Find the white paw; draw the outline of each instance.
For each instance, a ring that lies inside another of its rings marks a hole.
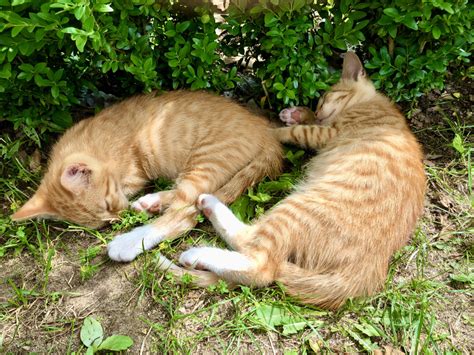
[[[202,211],[203,211],[204,215],[209,218],[212,215],[215,208],[220,202],[215,196],[208,194],[202,194],[198,197],[197,204],[197,208]]]
[[[165,236],[156,228],[150,225],[144,225],[136,228],[127,233],[116,236],[107,246],[109,257],[113,260],[123,262],[128,262],[134,259],[145,250],[149,250],[159,243]]]
[[[204,248],[190,248],[190,249],[186,251],[181,254],[179,259],[179,263],[187,268],[202,269],[203,267],[202,263],[199,263],[200,260],[204,260],[206,257],[205,253],[203,251]]]
[[[132,203],[131,206],[134,210],[139,211],[143,211],[154,214],[162,212],[161,211],[162,204],[161,201],[160,194],[158,191],[157,193],[153,193],[145,195],[141,197],[137,200]]]
[[[287,108],[282,110],[279,115],[280,120],[282,121],[288,126],[299,124],[301,119],[301,114],[300,110],[296,107],[290,107],[292,108]]]

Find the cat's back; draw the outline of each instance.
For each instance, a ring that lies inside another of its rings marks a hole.
[[[159,95],[154,93],[137,95],[114,104],[104,109],[94,116],[83,120],[79,122],[65,132],[53,149],[53,155],[64,154],[85,149],[100,153],[103,148],[114,147],[117,151],[135,141],[149,140],[151,135],[157,137],[168,135],[173,141],[183,140],[184,145],[191,144],[197,139],[209,135],[220,136],[225,139],[227,135],[238,136],[249,139],[255,138],[262,140],[262,144],[271,143],[272,137],[268,129],[269,125],[266,119],[249,111],[231,100],[207,92],[173,91]]]
[[[252,131],[248,124],[257,126],[257,128],[263,126],[268,127],[268,123],[266,119],[250,111],[239,104],[229,99],[214,94],[201,91],[184,91],[175,91],[166,93],[158,97],[154,98],[156,105],[156,110],[160,113],[154,118],[160,120],[166,120],[169,124],[179,123],[185,120],[187,124],[210,128],[219,127],[224,130],[228,130],[233,129],[238,126],[245,130]]]

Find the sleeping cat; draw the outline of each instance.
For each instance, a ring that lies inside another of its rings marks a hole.
[[[303,301],[329,308],[338,308],[347,298],[373,294],[384,282],[392,254],[406,244],[422,211],[426,184],[420,147],[407,125],[403,116],[386,97],[376,91],[371,81],[367,78],[361,62],[354,53],[348,52],[344,58],[342,79],[320,99],[314,125],[298,125],[276,129],[275,133],[280,141],[320,150],[308,165],[305,179],[294,192],[251,225],[246,225],[239,221],[224,204],[212,195],[204,194],[199,197],[198,205],[233,251],[210,247],[192,248],[181,255],[180,264],[199,271],[190,270],[196,277],[198,285],[205,285],[221,278],[231,283],[265,286],[279,280],[288,292]],[[291,124],[301,121],[301,107],[284,110],[281,115],[284,121]]]
[[[89,227],[96,228],[117,217],[119,212],[128,207],[128,198],[142,189],[147,181],[161,177],[175,179],[175,189],[168,191],[162,191],[143,196],[131,205],[136,209],[156,213],[166,209],[163,215],[153,222],[116,237],[108,246],[109,257],[118,261],[131,261],[144,250],[152,248],[165,238],[170,239],[195,226],[198,212],[195,205],[197,197],[203,193],[214,193],[227,203],[232,202],[248,187],[266,176],[274,177],[280,172],[282,157],[281,146],[274,136],[266,120],[248,111],[236,103],[224,98],[201,92],[178,91],[165,94],[157,97],[153,94],[136,96],[105,109],[94,117],[81,121],[66,132],[53,148],[47,172],[34,196],[11,217],[16,220],[38,217],[50,217],[72,221]]]

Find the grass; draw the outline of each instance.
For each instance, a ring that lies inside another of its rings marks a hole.
[[[8,217],[35,190],[41,174],[30,171],[24,151],[25,142],[14,141],[4,135],[0,140],[2,160],[0,186],[3,213],[0,219],[0,322],[2,326],[0,341],[5,352],[86,352],[78,336],[85,317],[92,316],[99,320],[107,334],[125,334],[135,340],[131,352],[190,353],[213,351],[221,353],[251,353],[371,352],[377,349],[429,354],[471,352],[472,348],[474,317],[469,311],[469,302],[473,294],[473,214],[472,157],[473,145],[472,126],[460,117],[465,114],[455,102],[438,99],[428,107],[436,106],[436,123],[420,127],[416,132],[426,151],[426,167],[429,183],[425,213],[410,243],[395,255],[383,291],[371,298],[351,300],[341,309],[335,312],[300,305],[284,293],[279,285],[261,289],[242,287],[230,290],[224,282],[207,290],[195,289],[187,284],[179,284],[171,277],[158,271],[156,262],[159,252],[174,257],[193,244],[222,244],[208,224],[204,223],[177,241],[166,243],[126,265],[113,263],[106,257],[106,245],[117,232],[146,221],[146,216],[129,212],[125,213],[120,222],[105,230],[96,231],[62,222],[41,221],[13,224]],[[264,181],[233,204],[233,210],[244,220],[252,219],[262,213],[286,194],[300,177],[308,155],[296,150],[287,150],[288,171],[276,181]],[[168,183],[158,180],[155,187],[164,188]],[[413,126],[418,118],[415,113],[411,120]]]

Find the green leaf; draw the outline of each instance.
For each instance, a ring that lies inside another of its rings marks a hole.
[[[474,284],[474,273],[471,273],[467,274],[453,274],[449,275],[449,276],[451,280],[463,283]]]
[[[432,34],[434,39],[439,39],[441,35],[441,30],[438,26],[434,26],[432,29]]]
[[[85,13],[86,7],[82,5],[77,7],[74,12],[75,17],[77,20],[81,20]]]
[[[185,22],[178,23],[176,26],[176,30],[181,33],[188,29],[191,24],[191,22],[189,21],[183,21]]]
[[[34,82],[35,80],[36,85],[40,87],[51,86],[51,82],[48,80],[43,78],[40,74],[36,74],[34,77]]]
[[[283,335],[287,335],[294,334],[298,333],[299,331],[305,328],[308,324],[305,320],[304,322],[296,322],[283,325]]]
[[[76,40],[75,39],[76,46],[80,52],[83,52],[84,50],[85,45],[87,41],[87,37],[85,36],[78,36]]]
[[[354,327],[364,334],[370,337],[374,337],[381,336],[384,334],[380,334],[380,332],[373,326],[372,325],[365,322],[362,323],[364,324],[354,324]]]
[[[59,96],[59,87],[55,85],[51,87],[51,93],[54,98],[58,98]]]
[[[281,91],[285,89],[285,86],[281,83],[274,83],[273,88],[279,91]]]
[[[261,304],[256,307],[255,314],[259,322],[271,328],[275,328],[277,326],[283,326],[283,335],[295,334],[296,333],[308,326],[308,322],[304,318],[300,316],[291,314],[289,311],[284,308],[275,305],[271,305]]]
[[[62,28],[61,32],[71,34],[83,34],[84,32],[85,31],[72,27],[67,27],[63,29]]]
[[[275,24],[278,20],[271,12],[267,12],[264,17],[265,26],[268,27],[270,27]]]
[[[465,153],[466,149],[460,136],[461,135],[456,134],[452,142],[452,146],[462,155]]]
[[[132,346],[133,345],[133,341],[130,337],[121,335],[113,335],[108,337],[100,344],[100,346],[96,349],[99,350],[103,350],[120,351],[125,350]]]
[[[98,321],[91,317],[86,317],[84,321],[83,325],[81,329],[80,336],[81,340],[86,347],[90,347],[94,344],[101,343],[103,338],[103,331],[102,327]]]
[[[109,4],[96,4],[94,7],[94,11],[99,12],[112,12],[114,11],[111,5]]]
[[[258,202],[266,202],[270,201],[272,197],[269,194],[261,192],[257,192],[256,194],[251,193],[250,189],[248,194],[251,200]]]
[[[294,100],[296,97],[294,90],[286,90],[286,94],[288,98]]]
[[[13,27],[11,33],[12,38],[16,37],[23,29],[25,27],[21,26],[15,26],[17,27]]]
[[[394,18],[399,16],[399,13],[397,9],[395,8],[387,8],[382,11],[388,16]]]
[[[339,49],[343,50],[347,50],[347,46],[345,41],[341,39],[337,39],[332,42],[333,46]]]
[[[260,13],[265,9],[259,4],[254,5],[256,6],[251,7],[250,12],[251,15],[255,15]]]
[[[202,18],[200,18],[202,23],[205,24],[209,22],[211,18],[209,14],[205,14],[200,17]]]
[[[390,35],[392,38],[396,38],[397,34],[397,32],[398,28],[395,24],[388,27],[388,31]]]
[[[358,333],[354,331],[349,328],[348,328],[346,329],[345,329],[353,339],[357,342],[368,352],[372,353],[375,348],[375,345],[371,342],[369,338],[365,338],[361,337]]]
[[[9,79],[11,76],[12,75],[11,70],[11,64],[9,63],[5,63],[7,64],[4,64],[0,71],[0,78],[5,79]]]
[[[173,59],[169,61],[168,60],[168,65],[172,68],[174,68],[178,66],[179,65],[179,61],[177,59]]]
[[[414,30],[418,30],[418,26],[415,20],[412,16],[405,16],[402,21],[403,24],[409,28]]]
[[[262,323],[272,328],[284,324],[287,317],[285,310],[283,308],[273,305],[261,304],[256,307],[255,314],[258,320]]]
[[[347,12],[349,8],[350,1],[346,0],[342,0],[340,3],[340,9],[342,13],[347,13]]]
[[[20,5],[31,2],[31,0],[13,0],[11,4],[11,6],[15,6]]]

